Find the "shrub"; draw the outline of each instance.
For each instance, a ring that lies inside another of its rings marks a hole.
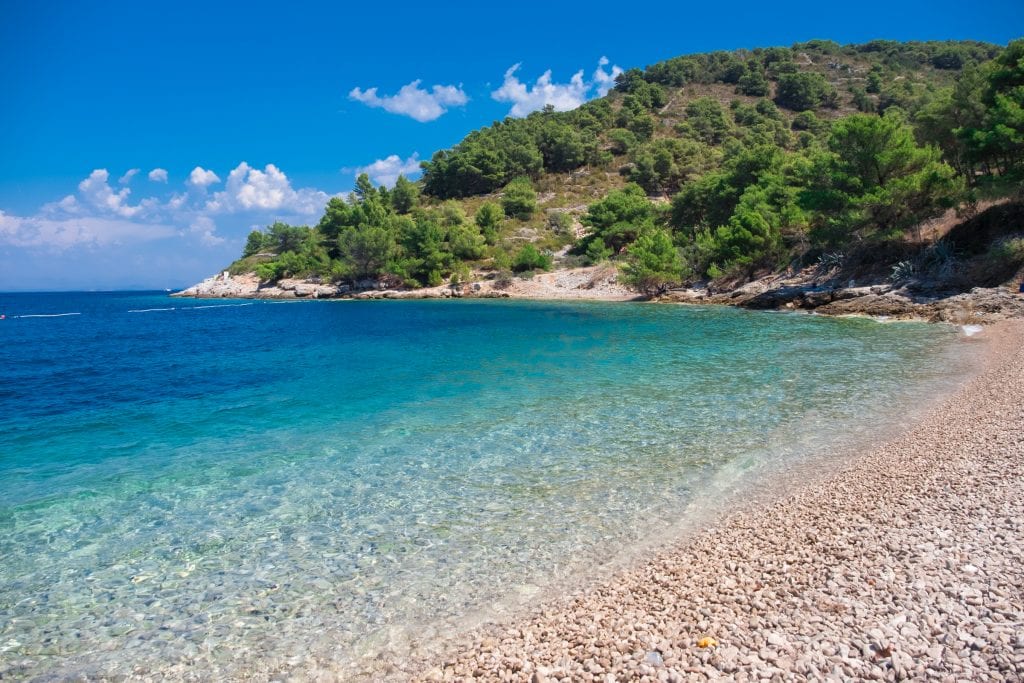
[[[814,109],[834,100],[836,96],[835,90],[827,80],[819,74],[804,72],[782,74],[779,79],[777,92],[775,100],[779,105],[795,111],[802,111]]]
[[[540,251],[532,244],[528,243],[521,248],[514,258],[512,264],[512,270],[517,273],[534,270],[549,270],[552,266],[552,260],[551,256]]]
[[[536,209],[536,195],[529,178],[521,177],[510,182],[505,188],[502,200],[502,205],[505,215],[523,220],[528,220]]]
[[[669,234],[663,230],[654,230],[643,234],[630,246],[627,261],[622,270],[624,283],[634,287],[645,294],[654,295],[664,293],[672,284],[680,283],[683,273],[683,264],[678,251],[673,243]]]

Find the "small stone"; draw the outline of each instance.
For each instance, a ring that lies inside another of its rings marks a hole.
[[[660,667],[664,666],[664,662],[660,652],[655,651],[651,651],[646,654],[644,661],[645,663],[656,667]]]

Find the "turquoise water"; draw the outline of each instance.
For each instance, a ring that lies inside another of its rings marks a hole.
[[[680,306],[488,301],[318,302],[283,303],[176,300],[153,294],[0,295],[4,379],[0,386],[0,677],[190,674],[208,679],[341,667],[363,655],[448,633],[571,582],[686,521],[715,509],[744,486],[823,454],[884,432],[894,409],[919,404],[956,381],[966,362],[953,328]],[[79,312],[63,317],[15,317]]]

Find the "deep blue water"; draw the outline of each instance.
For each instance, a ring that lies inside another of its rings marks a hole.
[[[411,630],[424,639],[525,601],[716,505],[743,484],[883,430],[895,405],[919,404],[954,381],[964,366],[955,330],[941,326],[659,305],[482,301],[304,302],[289,303],[177,300],[156,292],[0,295],[2,367],[0,386],[0,678],[188,670],[208,678],[252,676],[258,671],[305,671],[403,642]]]

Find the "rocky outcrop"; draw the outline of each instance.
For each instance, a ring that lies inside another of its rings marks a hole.
[[[283,279],[272,285],[263,285],[254,273],[233,276],[226,272],[207,279],[189,288],[173,294],[178,297],[213,298],[301,299],[336,298],[348,292],[350,287],[343,285],[325,284],[311,280],[291,279]]]
[[[729,305],[753,309],[805,310],[827,315],[861,315],[901,319],[914,319],[961,324],[987,324],[1010,318],[1024,318],[1024,296],[1004,287],[975,289],[964,293],[915,291],[914,285],[898,287],[888,283],[856,286],[849,282],[840,285],[799,276],[787,278],[769,276],[726,291],[718,292],[702,287],[670,291],[658,300],[670,302]],[[536,275],[529,279],[500,280],[492,278],[457,286],[447,285],[417,289],[393,289],[374,281],[359,282],[357,288],[313,280],[283,279],[273,284],[261,284],[256,274],[230,275],[226,271],[172,296],[208,298],[300,299],[352,298],[357,299],[394,299],[487,298],[626,300],[643,298],[618,283],[616,270],[605,265],[586,268],[566,269]]]
[[[1011,318],[1024,318],[1024,296],[1004,287],[976,288],[964,293],[916,293],[909,287],[896,287],[887,283],[865,286],[827,287],[817,283],[775,283],[759,280],[727,292],[714,292],[705,288],[694,288],[669,292],[660,300],[686,303],[730,305],[753,309],[805,310],[825,315],[861,315],[886,318],[913,319],[961,324],[988,324]]]
[[[205,298],[305,299],[345,298],[362,299],[508,298],[541,299],[577,299],[622,300],[640,298],[638,294],[617,282],[617,269],[606,265],[562,270],[537,274],[530,278],[498,279],[493,275],[472,283],[412,289],[388,287],[387,283],[370,280],[357,282],[353,285],[324,283],[317,280],[283,279],[273,283],[261,283],[255,274],[231,275],[226,271],[171,296]]]

